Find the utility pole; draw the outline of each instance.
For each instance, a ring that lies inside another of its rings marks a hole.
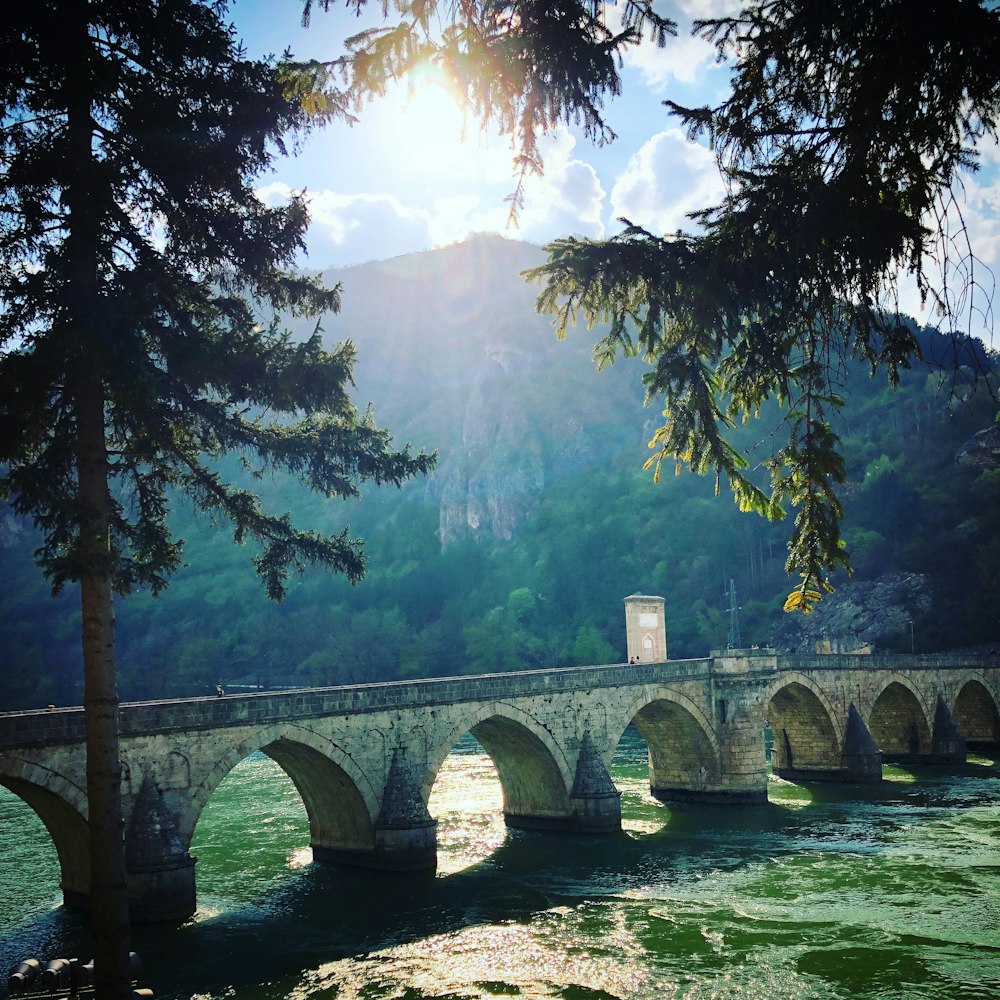
[[[740,634],[739,615],[739,608],[736,603],[736,596],[734,580],[731,578],[729,584],[728,591],[724,591],[724,597],[728,597],[729,605],[728,611],[729,615],[728,648],[733,649],[742,647]]]

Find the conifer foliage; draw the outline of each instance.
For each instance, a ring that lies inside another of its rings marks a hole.
[[[850,566],[840,532],[843,453],[830,416],[843,405],[844,360],[854,355],[887,372],[891,384],[920,352],[911,330],[897,315],[900,276],[913,281],[924,299],[933,301],[953,332],[990,304],[953,190],[959,168],[975,168],[978,142],[995,142],[1000,103],[1000,13],[994,3],[959,0],[934,4],[935,16],[922,16],[905,0],[826,5],[805,0],[766,0],[748,5],[736,16],[694,23],[694,32],[710,40],[732,68],[731,93],[720,106],[693,109],[666,102],[692,135],[710,141],[729,192],[722,203],[695,214],[691,233],[657,234],[631,224],[611,241],[558,240],[549,247],[550,261],[532,274],[544,284],[539,307],[556,315],[560,335],[581,313],[588,323],[610,321],[610,332],[596,345],[598,362],[612,362],[620,353],[644,355],[653,366],[645,378],[648,401],[664,403],[665,422],[650,442],[653,466],[668,461],[727,478],[739,506],[777,519],[796,508],[786,568],[801,577],[785,608],[809,610],[829,586],[828,572]],[[769,398],[786,408],[784,444],[770,427],[762,432],[763,465],[770,471],[770,488],[748,475],[753,457],[734,450],[727,440],[735,425],[757,415]]]
[[[179,0],[42,0],[12,6],[0,25],[0,108],[0,496],[40,526],[44,541],[37,555],[54,588],[79,582],[82,602],[94,947],[98,995],[117,998],[128,993],[128,920],[119,756],[113,598],[143,585],[159,590],[182,559],[181,543],[168,529],[169,496],[186,495],[197,508],[232,526],[235,541],[254,543],[256,566],[270,596],[281,598],[289,572],[314,562],[359,579],[364,567],[361,543],[344,532],[327,537],[295,527],[287,516],[266,512],[252,491],[228,484],[219,474],[217,459],[231,453],[257,476],[284,469],[329,498],[352,498],[363,481],[397,483],[431,468],[432,457],[393,448],[389,434],[350,402],[353,345],[324,350],[318,330],[304,342],[293,342],[281,328],[278,313],[319,316],[338,309],[339,293],[293,271],[308,220],[303,200],[269,209],[254,195],[253,182],[296,133],[316,121],[270,63],[246,59],[225,19],[226,5]]]

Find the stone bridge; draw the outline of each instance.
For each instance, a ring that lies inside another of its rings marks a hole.
[[[502,786],[506,822],[514,827],[594,834],[620,830],[619,795],[609,775],[610,761],[627,726],[635,725],[648,743],[650,791],[661,800],[694,799],[739,803],[766,801],[769,768],[792,780],[880,781],[882,761],[922,764],[964,762],[967,746],[1000,747],[1000,656],[878,655],[787,656],[758,651],[734,651],[701,659],[546,670],[123,705],[120,712],[126,849],[133,917],[137,920],[184,919],[196,908],[195,859],[188,853],[196,825],[216,786],[249,754],[262,750],[286,771],[305,803],[315,859],[391,869],[434,868],[437,824],[426,808],[436,775],[455,742],[470,731],[494,760]],[[65,903],[86,906],[89,888],[83,711],[76,708],[0,715],[0,782],[25,800],[42,819],[57,849]],[[765,727],[774,734],[770,768],[765,751]]]

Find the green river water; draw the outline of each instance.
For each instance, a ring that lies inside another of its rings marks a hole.
[[[645,745],[629,730],[616,756],[612,775],[622,794],[623,834],[581,838],[507,831],[502,823],[500,790],[492,763],[470,736],[455,747],[435,785],[429,809],[439,821],[439,867],[436,876],[358,872],[311,864],[306,816],[294,787],[274,763],[259,753],[245,761],[218,787],[195,832],[200,911],[182,927],[136,927],[132,944],[144,962],[142,981],[159,998],[460,1000],[501,997],[607,1000],[611,998],[965,998],[1000,999],[1000,765],[980,756],[960,770],[912,772],[886,767],[882,786],[800,786],[772,779],[766,806],[666,807],[649,797]],[[3,971],[26,955],[90,957],[86,917],[59,907],[58,864],[44,828],[22,801],[0,788],[0,962]]]

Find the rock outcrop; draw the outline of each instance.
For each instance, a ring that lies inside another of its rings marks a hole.
[[[472,384],[465,409],[461,444],[450,452],[432,480],[431,490],[439,496],[439,533],[442,549],[469,535],[509,540],[520,526],[536,512],[546,482],[541,440],[516,388],[527,374],[528,357],[515,347],[490,345]]]
[[[960,465],[991,469],[1000,468],[1000,424],[996,424],[978,432],[965,444],[956,456],[956,463]]]
[[[893,573],[868,581],[850,581],[822,600],[811,614],[788,616],[781,624],[775,643],[792,652],[874,652],[884,640],[905,638],[908,644],[911,624],[930,612],[932,605],[929,577],[914,573]]]

